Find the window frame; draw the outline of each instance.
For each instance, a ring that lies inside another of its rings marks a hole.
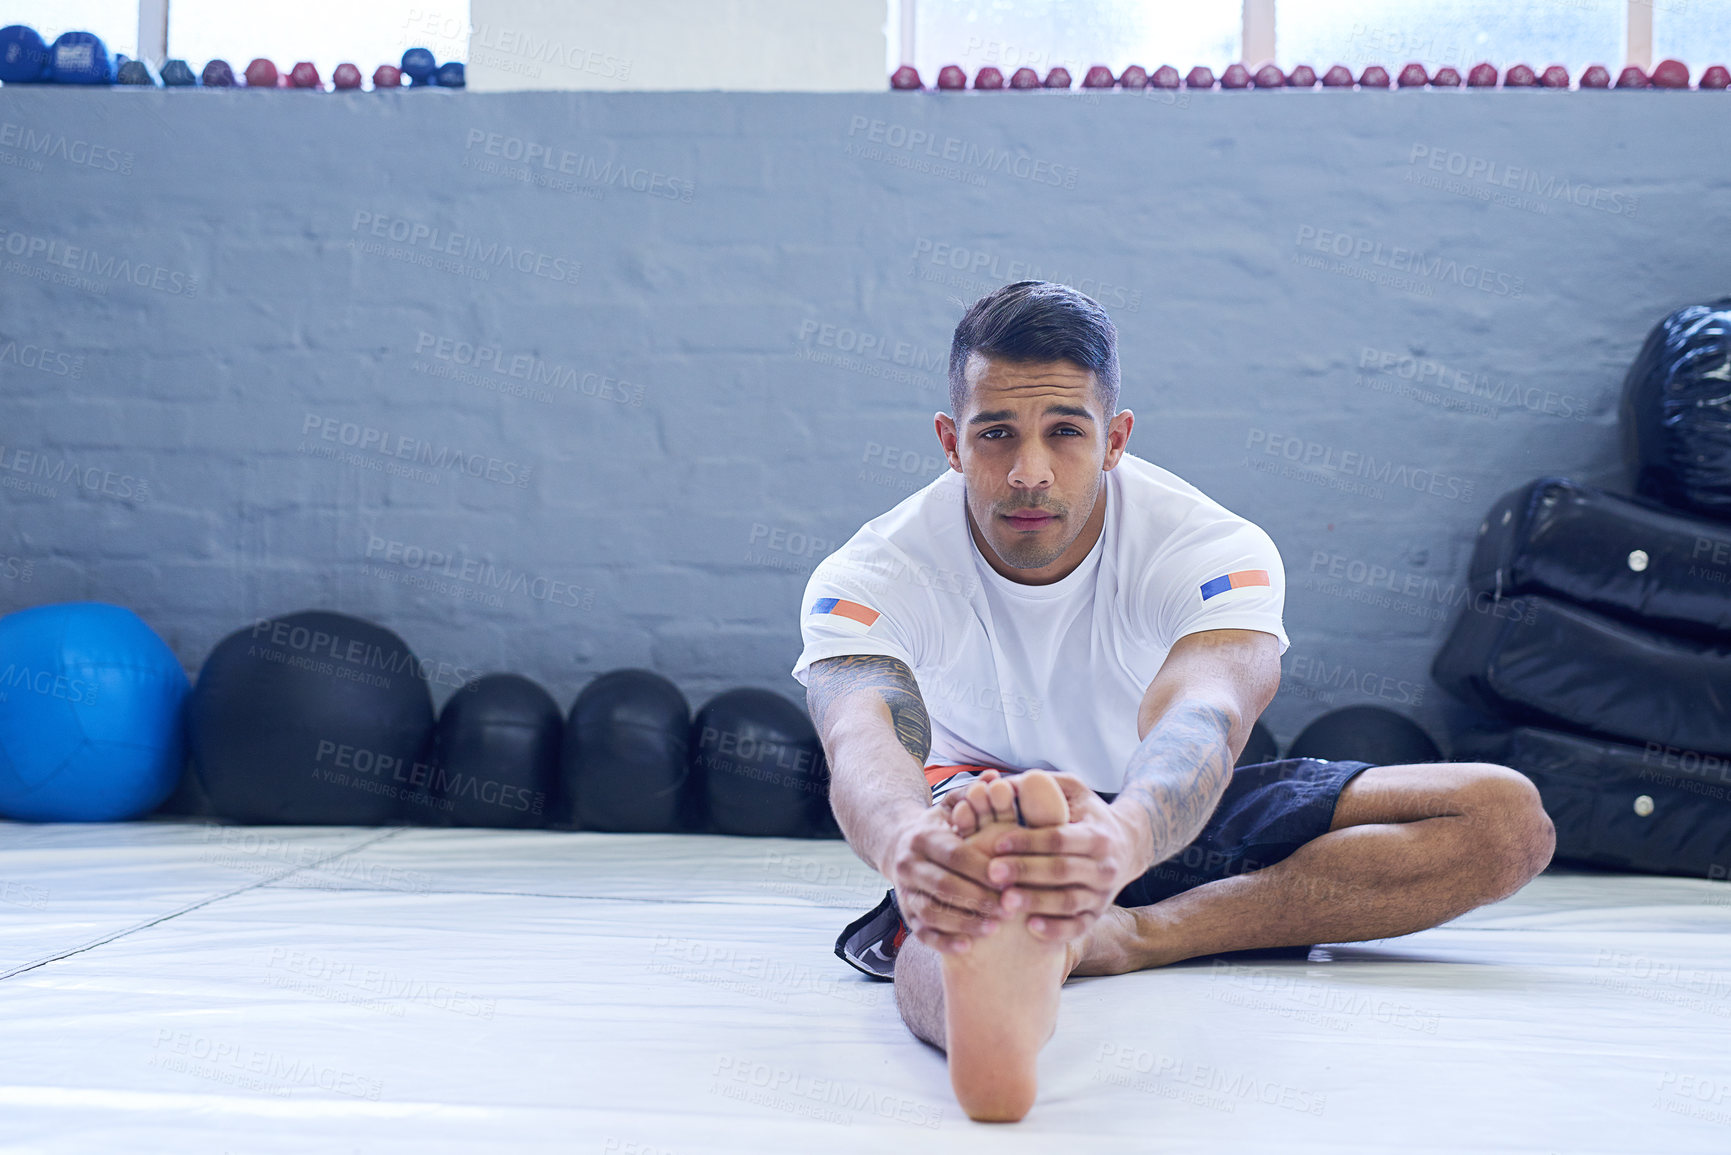
[[[1276,8],[1279,0],[1243,0],[1240,59],[1249,68],[1276,59]],[[1650,71],[1653,63],[1654,0],[1625,0],[1625,59],[1618,67],[1633,64]],[[916,57],[917,0],[887,0],[894,8],[885,17],[899,32],[899,54],[903,64],[912,64]]]
[[[1243,0],[1240,59],[1251,68],[1276,57],[1276,0]],[[139,57],[158,72],[167,58],[168,31],[171,18],[170,0],[138,0],[137,39]],[[1648,71],[1653,65],[1654,0],[1625,0],[1625,59],[1621,65],[1635,64]],[[919,0],[886,0],[886,26],[899,40],[898,52],[903,64],[911,64],[916,57],[917,7]]]

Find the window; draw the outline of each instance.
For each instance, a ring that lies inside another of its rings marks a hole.
[[[1680,59],[1690,67],[1692,81],[1698,80],[1702,70],[1709,64],[1731,65],[1731,0],[1649,0],[1653,9],[1653,59],[1655,63],[1666,58]]]
[[[1374,5],[1358,0],[1276,0],[1277,63],[1286,68],[1305,62],[1320,71],[1338,62],[1357,72],[1370,63],[1385,65],[1392,72],[1409,61],[1418,61],[1432,71],[1445,63],[1461,70],[1486,59],[1501,69],[1522,61],[1540,70],[1552,64],[1563,64],[1575,78],[1590,63],[1604,64],[1615,74],[1625,59],[1626,0],[1550,0],[1544,3],[1513,3],[1508,0],[1396,0]],[[1658,0],[1662,3],[1697,3],[1701,0]]]
[[[1266,44],[1272,31],[1278,61],[1284,68],[1306,62],[1320,71],[1339,62],[1357,71],[1374,62],[1392,70],[1414,59],[1433,71],[1446,63],[1463,70],[1484,59],[1503,69],[1520,61],[1539,69],[1561,63],[1575,78],[1590,64],[1603,64],[1615,74],[1634,54],[1638,64],[1674,56],[1687,62],[1696,77],[1708,63],[1731,63],[1731,0],[1339,0],[1193,0],[953,0],[888,0],[891,65],[901,62],[900,23],[905,9],[913,9],[913,61],[929,84],[942,64],[957,63],[972,76],[981,66],[992,63],[1007,73],[1024,64],[1041,73],[1061,63],[1078,83],[1086,66],[1103,62],[1119,72],[1127,63],[1211,66],[1218,74],[1225,64],[1240,59],[1247,28],[1253,43]],[[1648,26],[1651,30],[1651,61],[1646,61]],[[1631,24],[1638,34],[1631,46]]]
[[[285,70],[300,61],[312,61],[327,84],[337,63],[354,62],[367,77],[379,63],[398,63],[406,47],[428,47],[440,63],[467,59],[470,8],[466,0],[399,2],[395,0],[296,0],[292,3],[258,4],[219,0],[171,0],[168,55],[187,60],[196,72],[211,58],[227,59],[238,73],[252,58],[263,57]]]
[[[1052,66],[1063,65],[1078,86],[1090,65],[1107,64],[1117,74],[1132,62],[1151,70],[1164,63],[1183,70],[1200,63],[1219,71],[1238,58],[1242,24],[1242,0],[1190,0],[1186,3],[1151,3],[1126,0],[921,0],[916,5],[915,63],[926,83],[932,83],[942,65],[957,64],[972,78],[982,66],[994,65],[1008,78],[1017,67],[1031,67],[1043,78]]]
[[[93,33],[101,39],[111,53],[137,57],[138,0],[9,0],[1,10],[0,24],[22,24],[34,28],[50,45],[64,31],[83,31]]]
[[[1587,64],[1604,64],[1615,74],[1629,58],[1629,27],[1637,27],[1636,52],[1644,55],[1651,28],[1651,62],[1673,56],[1688,64],[1695,79],[1708,64],[1731,64],[1731,0],[1249,0],[885,0],[890,69],[903,60],[903,13],[912,10],[912,56],[927,84],[945,64],[959,64],[971,77],[988,64],[1010,75],[1017,67],[1030,66],[1043,77],[1055,65],[1067,67],[1077,85],[1091,64],[1106,64],[1119,74],[1127,64],[1211,67],[1217,74],[1242,56],[1247,25],[1254,43],[1267,44],[1272,8],[1277,60],[1285,68],[1305,62],[1320,70],[1340,62],[1357,72],[1372,62],[1394,69],[1414,59],[1433,71],[1446,63],[1462,69],[1484,59],[1503,69],[1519,61],[1540,69],[1556,62],[1577,78]],[[348,60],[369,74],[378,63],[397,63],[407,47],[427,47],[440,62],[468,60],[470,0],[173,0],[169,4],[168,55],[185,59],[195,71],[217,56],[239,69],[261,55],[285,69],[304,59],[313,62],[327,82],[336,64]],[[93,31],[115,53],[157,60],[156,46],[139,44],[140,0],[7,0],[2,21],[31,25],[49,41],[69,30]]]

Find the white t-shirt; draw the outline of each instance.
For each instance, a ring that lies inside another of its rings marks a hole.
[[[970,764],[1070,772],[1100,792],[1120,791],[1130,754],[1138,747],[1137,714],[1143,695],[1178,638],[1209,629],[1266,631],[1288,645],[1282,622],[1285,581],[1280,555],[1266,533],[1159,466],[1127,454],[1104,477],[1105,520],[1100,539],[1078,568],[1056,583],[1026,586],[993,571],[972,540],[964,510],[964,475],[952,470],[873,520],[818,565],[807,584],[800,610],[804,649],[791,674],[803,684],[811,662],[844,655],[879,654],[896,657],[912,669],[931,720],[932,742],[927,764]]]

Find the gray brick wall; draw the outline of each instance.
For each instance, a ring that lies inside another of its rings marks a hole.
[[[464,673],[507,668],[543,681],[564,704],[598,671],[635,664],[664,671],[695,700],[741,683],[793,693],[797,597],[815,560],[938,470],[930,415],[945,404],[942,359],[961,308],[999,282],[1028,275],[1066,280],[1102,299],[1119,323],[1134,451],[1165,465],[1271,531],[1291,579],[1285,685],[1268,718],[1283,740],[1328,706],[1383,701],[1436,725],[1443,704],[1424,671],[1445,629],[1481,512],[1501,491],[1544,472],[1620,487],[1614,404],[1622,372],[1648,327],[1674,305],[1724,292],[1730,155],[1723,94],[1501,92],[833,95],[133,92],[5,88],[0,110],[0,611],[61,599],[104,599],[136,608],[194,672],[217,639],[260,616],[324,606],[383,622],[448,671],[434,688],[441,702]]]

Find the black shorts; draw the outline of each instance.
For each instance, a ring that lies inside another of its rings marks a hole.
[[[1209,882],[1271,866],[1330,829],[1339,796],[1349,780],[1373,764],[1359,761],[1329,761],[1299,758],[1236,767],[1218,805],[1196,839],[1125,886],[1113,899],[1118,906],[1148,906]],[[848,925],[836,942],[836,954],[857,968],[880,979],[893,977],[893,960],[907,933],[891,890],[879,906]],[[964,788],[979,777],[977,769],[962,768],[932,784],[934,801],[956,789]],[[1100,797],[1109,802],[1117,795],[1101,792]]]
[[[1301,845],[1329,832],[1340,793],[1350,780],[1372,764],[1358,761],[1327,761],[1300,758],[1237,767],[1219,803],[1199,835],[1189,845],[1128,884],[1113,900],[1118,906],[1147,906],[1206,883],[1270,866],[1292,855]],[[1103,793],[1101,797],[1109,801],[1117,796]]]

